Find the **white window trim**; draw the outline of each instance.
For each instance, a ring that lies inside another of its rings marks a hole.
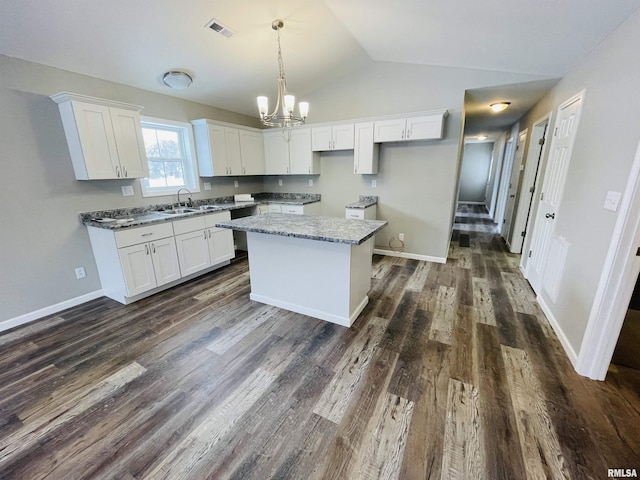
[[[195,149],[195,140],[191,123],[145,116],[141,116],[141,123],[148,124],[154,124],[160,126],[170,126],[184,129],[186,136],[184,143],[185,154],[190,160],[193,179],[192,186],[185,187],[192,193],[197,193],[201,191],[200,186],[200,180]],[[144,178],[140,179],[141,192],[143,197],[154,197],[175,195],[178,189],[174,187],[168,187],[161,190],[155,189],[151,191],[147,189]]]

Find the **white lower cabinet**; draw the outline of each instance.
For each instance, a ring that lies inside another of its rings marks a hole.
[[[113,231],[108,229],[87,227],[98,269],[104,295],[126,305],[177,283],[183,278],[191,276],[223,264],[235,256],[233,232],[215,227],[215,223],[230,219],[230,212],[222,211],[175,221]]]
[[[126,287],[127,296],[131,297],[179,279],[181,277],[176,254],[176,241],[172,237],[162,239],[147,243],[135,245],[118,249],[119,256]]]
[[[303,215],[301,214],[310,215],[320,215],[320,202],[303,204],[273,203],[264,206],[267,208],[258,209],[258,214],[271,213],[282,213]]]
[[[214,226],[217,222],[230,220],[230,213],[226,211],[175,221],[174,227],[180,270],[183,276],[187,276],[231,259],[235,257],[233,237],[233,231],[226,229],[221,229]]]

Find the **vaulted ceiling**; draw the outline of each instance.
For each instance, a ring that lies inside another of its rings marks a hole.
[[[6,55],[251,115],[256,115],[255,97],[260,94],[274,95],[277,74],[276,35],[271,28],[273,19],[282,18],[285,24],[282,34],[283,55],[289,89],[302,98],[330,81],[371,62],[382,61],[470,68],[537,75],[550,79],[562,76],[640,6],[640,0],[560,0],[537,2],[526,0],[402,0],[395,2],[384,0],[190,0],[184,3],[173,0],[97,0],[82,2],[75,0],[3,0],[0,4],[0,53]],[[162,73],[175,69],[185,70],[194,77],[193,86],[183,91],[172,90],[162,84]],[[545,82],[519,89],[513,86],[510,95],[522,95],[529,102],[553,83]],[[220,35],[205,26],[213,17],[236,33],[229,38]],[[478,91],[467,96],[485,101],[489,92]],[[472,101],[467,108],[475,108]]]

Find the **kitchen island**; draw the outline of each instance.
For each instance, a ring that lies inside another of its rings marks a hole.
[[[251,287],[250,299],[345,326],[350,327],[368,303],[368,294],[371,284],[371,259],[375,233],[387,225],[387,221],[371,220],[356,220],[334,217],[280,214],[275,213],[241,218],[217,223],[217,227],[247,232],[247,239]]]

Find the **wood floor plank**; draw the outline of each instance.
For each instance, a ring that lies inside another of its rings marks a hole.
[[[474,386],[452,379],[449,383],[446,422],[444,436],[442,470],[441,479],[457,479],[466,478],[483,480],[485,476],[483,433],[480,420],[480,406],[478,390]]]
[[[473,295],[474,317],[476,322],[488,325],[497,326],[489,283],[486,279],[473,277],[472,281]]]
[[[447,344],[451,344],[452,338],[453,327],[456,317],[457,306],[456,303],[456,289],[452,287],[439,286],[434,306],[430,331],[430,339],[436,341]]]
[[[503,345],[502,349],[513,406],[516,416],[522,454],[528,478],[566,479],[571,478],[552,422],[547,411],[544,399],[541,397],[539,383],[535,376],[525,351]]]
[[[313,410],[314,413],[336,423],[340,423],[348,407],[358,390],[360,383],[366,376],[368,367],[381,340],[386,328],[385,322],[381,318],[374,317],[356,339],[335,368],[336,374],[331,382],[327,387]]]
[[[272,373],[257,368],[239,387],[238,389],[230,394],[226,402],[215,409],[173,450],[144,478],[153,479],[178,479],[189,478],[191,472],[201,458],[207,454],[224,435],[230,431],[235,423],[248,411],[259,398],[272,384],[277,377]]]

